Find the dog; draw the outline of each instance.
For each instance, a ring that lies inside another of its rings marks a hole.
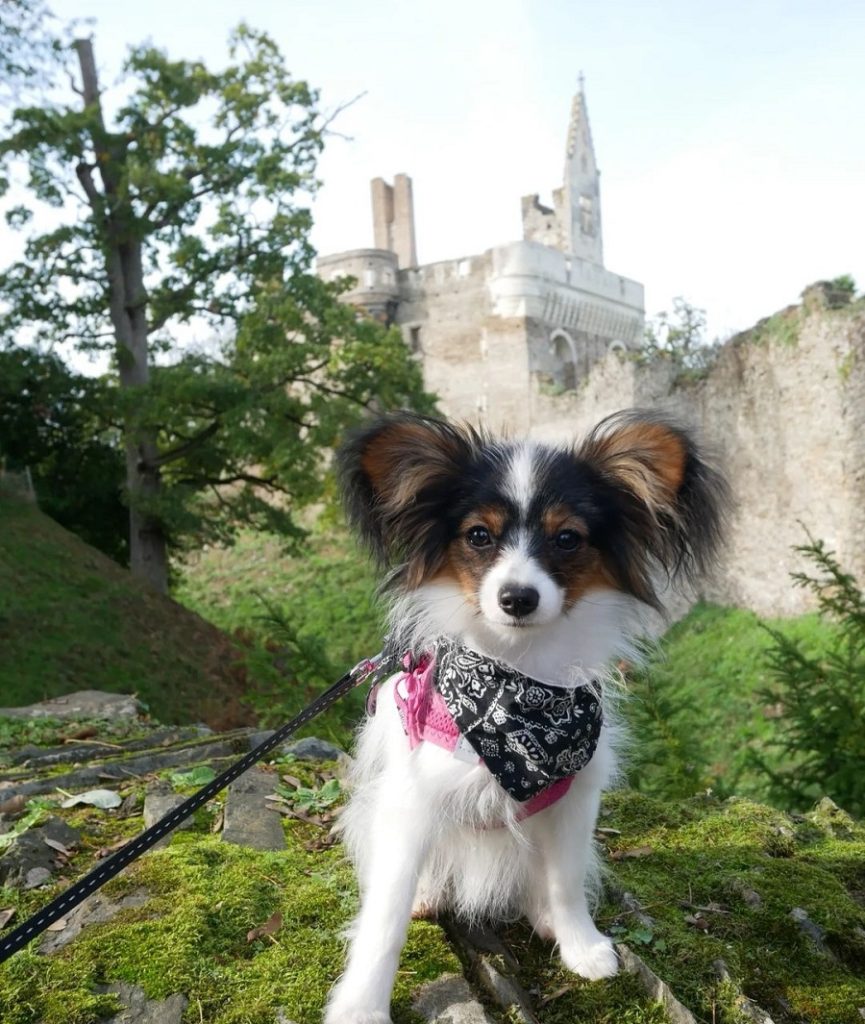
[[[354,433],[338,453],[337,466],[350,523],[385,568],[391,600],[389,646],[399,670],[371,692],[370,712],[360,731],[340,830],[358,875],[362,906],[352,926],[346,968],[329,996],[324,1024],[386,1024],[399,957],[412,916],[431,916],[445,909],[469,919],[527,919],[539,935],[555,942],[564,965],[588,980],[613,976],[619,966],[612,941],[595,927],[590,911],[599,875],[592,840],[602,791],[616,782],[622,731],[615,718],[615,659],[637,660],[642,608],[660,608],[659,586],[678,577],[691,581],[708,568],[719,546],[728,496],[724,479],[685,428],[653,412],[632,410],[605,419],[579,446],[553,446],[527,441],[497,441],[475,429],[409,413],[390,414]]]

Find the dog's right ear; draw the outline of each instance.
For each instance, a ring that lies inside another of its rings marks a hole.
[[[408,413],[396,413],[385,417],[351,434],[337,453],[337,471],[349,521],[380,561],[387,565],[403,562],[401,577],[409,586],[417,586],[440,566],[446,544],[445,512],[452,503],[463,474],[481,443],[480,436],[468,427],[458,428],[441,420]]]

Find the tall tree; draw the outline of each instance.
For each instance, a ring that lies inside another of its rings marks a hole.
[[[9,210],[8,222],[29,232],[23,257],[0,274],[0,337],[30,330],[43,343],[71,342],[82,350],[111,348],[119,382],[117,404],[126,454],[126,492],[130,510],[130,564],[133,571],[165,590],[168,543],[205,535],[226,536],[242,521],[292,532],[291,508],[317,497],[326,460],[324,449],[369,405],[425,404],[419,376],[397,333],[360,319],[338,300],[346,285],[322,282],[313,273],[308,202],[317,185],[313,174],[327,126],[313,89],[290,76],[273,40],[243,25],[230,36],[228,66],[213,72],[199,62],[173,61],[150,45],[132,49],[126,63],[126,97],[114,108],[100,89],[92,41],[75,41],[78,85],[68,102],[18,109],[0,155],[27,165],[29,195],[57,210],[57,227],[32,233],[30,203]],[[181,334],[208,329],[210,346],[176,350]]]

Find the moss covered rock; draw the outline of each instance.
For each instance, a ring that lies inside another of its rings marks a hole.
[[[256,850],[222,841],[223,800],[218,799],[196,814],[191,830],[175,833],[169,846],[148,853],[103,890],[100,917],[46,956],[35,942],[0,968],[0,1019],[6,1024],[96,1024],[121,1010],[121,993],[134,987],[152,1001],[185,996],[184,1021],[214,1024],[271,1024],[282,1019],[307,1024],[319,1021],[327,991],[343,966],[343,930],[357,907],[353,872],[330,837],[336,764],[289,759],[269,765],[275,793],[281,786],[285,850]],[[669,804],[627,790],[607,796],[598,835],[607,869],[606,895],[598,912],[599,924],[637,954],[699,1021],[738,1024],[759,1004],[777,1024],[861,1024],[865,995],[865,828],[826,801],[807,816],[791,817],[749,801],[703,798]],[[497,930],[500,944],[492,950],[468,945],[451,923],[413,922],[397,978],[393,1015],[397,1024],[419,1021],[417,992],[427,981],[464,973],[494,1019],[549,1024],[665,1024],[672,1012],[647,994],[640,977],[625,972],[609,982],[587,983],[562,970],[551,944],[538,940],[522,922]],[[106,851],[142,828],[141,797],[149,779],[132,778],[118,786],[125,810],[50,807],[83,835],[68,859],[61,854],[53,884],[36,890],[0,889],[0,910],[15,909],[17,923],[94,864]],[[183,791],[187,776],[165,771],[162,778]],[[302,803],[290,797],[302,789]],[[14,812],[4,825],[15,827]]]

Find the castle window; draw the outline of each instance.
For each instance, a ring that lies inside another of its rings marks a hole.
[[[409,328],[409,345],[411,353],[417,353],[421,352],[421,327],[416,325]]]
[[[575,341],[567,332],[561,329],[556,329],[550,337],[550,349],[555,359],[556,365],[554,371],[555,378],[565,390],[575,390],[577,383],[577,353]]]
[[[593,202],[590,196],[581,195],[579,199],[580,219],[580,229],[583,234],[591,235],[595,235],[594,223]]]
[[[375,287],[376,281],[376,275],[375,271],[371,269],[367,269],[364,273],[364,281],[366,288],[371,289]]]
[[[465,277],[469,275],[472,267],[470,258],[459,261],[458,268],[458,273],[460,277]]]

